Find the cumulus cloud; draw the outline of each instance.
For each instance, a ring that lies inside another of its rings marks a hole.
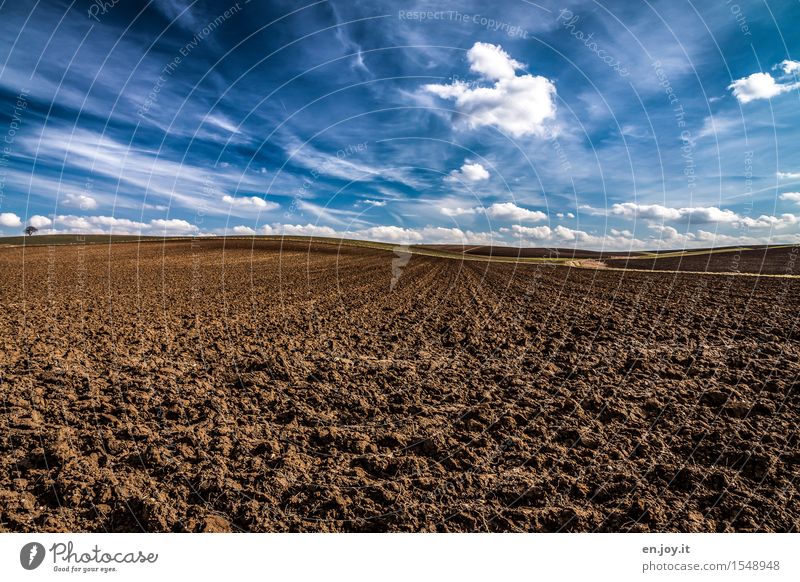
[[[488,171],[479,163],[464,163],[459,170],[452,170],[449,175],[445,177],[445,181],[450,182],[457,182],[461,181],[470,182],[476,182],[489,179],[490,175]]]
[[[149,221],[149,230],[166,236],[175,235],[181,235],[194,234],[198,232],[199,228],[185,220],[181,219],[157,219]]]
[[[484,244],[488,245],[502,243],[490,232],[479,232],[467,231],[457,228],[433,227],[428,227],[418,230],[422,236],[424,241],[434,243],[469,244]]]
[[[467,231],[457,228],[435,227],[430,226],[417,229],[392,226],[376,226],[346,234],[352,237],[385,242],[406,244],[419,243],[464,244],[498,244],[498,240],[491,233]]]
[[[759,72],[734,81],[728,88],[738,100],[740,103],[745,104],[755,100],[771,98],[799,87],[800,83],[780,83],[769,73]]]
[[[516,77],[516,70],[524,68],[524,65],[515,60],[498,45],[493,45],[488,43],[476,42],[470,50],[467,55],[471,70],[479,74],[484,78],[490,80],[507,79]]]
[[[338,231],[330,227],[309,224],[304,225],[274,224],[263,226],[260,233],[274,235],[321,236],[358,239],[401,244],[429,243],[472,244],[505,244],[490,232],[475,232],[458,228],[452,228],[432,226],[417,228],[408,228],[392,225],[381,225],[350,231]],[[243,230],[241,234],[252,234]]]
[[[231,233],[237,235],[255,235],[256,231],[252,228],[244,225],[237,225],[231,229]]]
[[[559,225],[553,228],[547,226],[529,227],[518,225],[513,225],[510,230],[511,234],[518,239],[518,244],[534,244],[548,243],[552,245],[562,245],[581,248],[608,249],[620,249],[643,248],[647,247],[647,241],[633,238],[632,233],[626,230],[621,231],[614,229],[603,235],[596,235],[582,230],[572,229]]]
[[[673,227],[672,226],[654,225],[650,227],[659,232],[660,236],[659,242],[666,243],[670,245],[686,244],[695,240],[696,236],[692,233],[682,233]]]
[[[545,122],[555,117],[556,107],[555,101],[556,91],[555,85],[547,78],[529,74],[517,75],[516,71],[524,66],[508,55],[500,46],[476,42],[467,54],[471,70],[486,80],[495,82],[493,86],[473,86],[463,81],[457,80],[450,84],[429,84],[422,87],[425,91],[447,100],[453,100],[457,109],[466,119],[462,122],[472,128],[494,126],[516,137],[528,135],[542,135],[545,131]]]
[[[270,235],[307,236],[336,236],[337,232],[331,227],[309,224],[304,225],[278,224],[268,225],[264,225],[261,229],[262,234]]]
[[[739,224],[752,229],[763,229],[767,228],[778,229],[786,228],[797,225],[800,221],[800,217],[789,213],[785,213],[779,216],[762,215],[757,218],[745,217],[740,219]]]
[[[681,219],[689,220],[694,223],[729,223],[736,222],[739,218],[737,214],[730,210],[725,210],[715,207],[698,207],[694,208],[683,208],[679,209],[681,213]]]
[[[422,234],[413,229],[409,229],[396,226],[374,226],[354,233],[361,238],[385,242],[402,243],[421,242],[423,238]]]
[[[637,218],[652,220],[675,220],[681,217],[680,210],[666,207],[659,205],[643,205],[631,202],[613,204],[609,214],[629,219],[639,219]]]
[[[788,60],[784,60],[778,65],[783,71],[787,75],[791,74],[800,73],[800,62],[796,61]]]
[[[199,227],[181,219],[156,219],[144,222],[110,216],[97,215],[91,216],[57,215],[53,219],[39,215],[30,217],[29,224],[41,229],[47,228],[47,232],[54,233],[101,234],[155,235],[168,236],[195,235],[199,233]]]
[[[449,207],[443,207],[439,209],[444,216],[455,217],[465,215],[471,215],[477,213],[475,208]]]
[[[67,193],[63,199],[63,203],[68,206],[78,207],[83,210],[93,210],[98,207],[98,203],[96,199],[86,194]]]
[[[797,243],[800,236],[791,234],[776,236],[762,237],[738,236],[715,232],[710,232],[702,230],[698,230],[696,235],[690,235],[690,242],[694,242],[696,246],[704,247],[719,246],[742,244],[768,244],[791,243]]]
[[[572,229],[559,225],[553,229],[553,236],[561,241],[572,242],[572,241],[588,243],[595,237],[584,231]]]
[[[484,210],[487,216],[501,220],[528,221],[535,222],[547,219],[547,214],[540,211],[535,211],[520,207],[510,201],[505,203],[495,203]]]
[[[250,208],[265,211],[274,209],[280,206],[276,203],[267,201],[262,198],[255,196],[249,196],[235,197],[228,195],[224,195],[222,199],[224,202],[238,208]]]
[[[53,221],[49,218],[41,215],[33,215],[28,221],[30,225],[35,227],[39,229],[51,226]]]
[[[800,204],[800,192],[788,192],[780,195],[780,199],[786,201],[794,202]]]
[[[22,226],[21,220],[19,216],[13,213],[9,212],[0,213],[0,226],[5,227],[13,228]]]
[[[800,172],[777,172],[777,178],[780,179],[799,179],[800,177]]]
[[[650,205],[644,205],[631,202],[613,204],[610,210],[611,215],[629,219],[659,220],[674,221],[690,221],[694,223],[734,223],[740,218],[735,212],[714,207],[694,207],[672,208],[656,204]]]
[[[513,225],[511,228],[511,232],[515,237],[523,239],[544,240],[549,239],[552,232],[549,226],[528,227],[519,225]]]

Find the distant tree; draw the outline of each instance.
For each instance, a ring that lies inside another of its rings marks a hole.
[[[25,235],[30,236],[36,233],[39,229],[33,226],[29,226],[24,229]]]

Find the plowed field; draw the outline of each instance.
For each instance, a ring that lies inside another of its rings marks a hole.
[[[793,279],[631,272],[446,259],[327,244],[237,240],[0,248],[0,531],[800,531],[800,394],[800,280]]]

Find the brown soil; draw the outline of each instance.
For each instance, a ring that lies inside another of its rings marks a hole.
[[[391,293],[393,253],[331,245],[237,241],[212,241],[0,249],[0,397],[0,531],[800,531],[800,399],[797,388],[800,365],[800,280],[639,273],[414,257],[395,262],[396,285]]]
[[[603,260],[610,267],[619,267],[636,269],[706,272],[733,272],[790,275],[800,275],[800,246],[785,247],[757,248],[712,253],[650,259],[637,258],[631,259],[625,257]]]
[[[444,250],[472,255],[494,257],[541,258],[573,258],[577,259],[584,258],[594,258],[598,259],[607,255],[607,252],[594,251],[571,248],[527,247],[495,246],[455,245],[418,245],[425,248]],[[635,256],[640,253],[632,252],[630,256]]]

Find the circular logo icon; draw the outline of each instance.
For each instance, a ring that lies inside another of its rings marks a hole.
[[[30,542],[23,546],[20,552],[20,562],[23,568],[27,570],[33,570],[40,566],[45,557],[45,549],[43,545],[37,542]]]

